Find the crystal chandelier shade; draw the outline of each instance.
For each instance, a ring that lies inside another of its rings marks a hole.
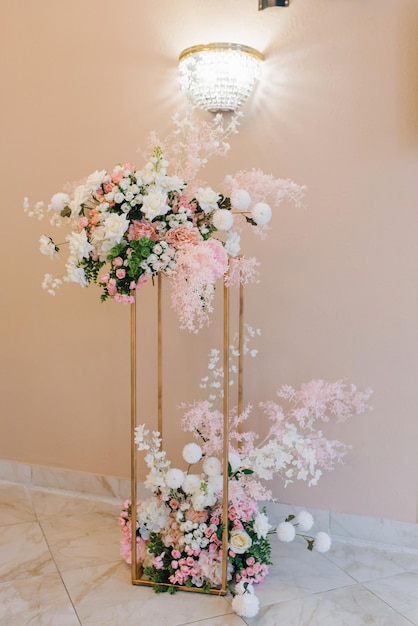
[[[256,50],[245,45],[226,43],[211,43],[213,44],[199,45],[186,49],[179,55],[179,77],[181,89],[187,96],[193,105],[205,110],[213,112],[224,111],[236,111],[250,95],[261,72],[261,64],[264,58],[262,54]]]

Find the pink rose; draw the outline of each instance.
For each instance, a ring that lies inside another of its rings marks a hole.
[[[122,268],[120,268],[116,270],[116,275],[118,279],[122,279],[124,278],[126,274],[126,270]]]
[[[116,257],[113,261],[113,265],[117,267],[121,267],[123,264],[123,259],[120,257]]]

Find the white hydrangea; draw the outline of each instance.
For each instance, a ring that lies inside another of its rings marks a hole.
[[[246,211],[251,203],[251,199],[250,195],[247,190],[241,189],[235,189],[231,194],[230,198],[232,206],[239,211]]]
[[[296,534],[294,526],[289,522],[282,522],[277,526],[276,531],[278,537],[280,541],[285,542],[290,542],[294,540]]]
[[[270,220],[272,215],[271,207],[267,204],[263,202],[257,202],[253,207],[251,213],[252,218],[257,225],[263,225],[267,224]]]
[[[202,448],[198,444],[194,443],[189,443],[184,446],[182,454],[183,458],[185,462],[191,465],[197,463],[201,460],[202,456]]]
[[[318,532],[315,538],[314,543],[314,549],[319,552],[326,552],[330,549],[331,545],[331,540],[330,536],[326,533],[322,531]]]
[[[203,462],[203,471],[209,476],[216,476],[221,474],[222,470],[222,465],[219,459],[215,457],[206,457]]]
[[[300,511],[296,516],[295,521],[298,526],[298,530],[299,529],[303,531],[309,531],[312,527],[314,523],[314,519],[312,515],[307,511]]]
[[[49,205],[49,209],[50,208],[60,214],[64,208],[70,204],[70,198],[68,194],[62,192],[54,194]]]
[[[171,489],[178,489],[183,485],[185,477],[184,472],[181,470],[176,468],[172,468],[167,471],[165,479],[167,486]]]
[[[182,487],[183,491],[187,494],[191,494],[199,490],[200,486],[201,480],[199,476],[195,474],[187,474],[185,477]]]
[[[247,618],[251,618],[256,616],[259,611],[259,601],[257,596],[247,590],[245,593],[238,595],[234,596],[232,603],[232,608],[236,614],[242,617]]]
[[[224,209],[219,209],[214,212],[212,219],[212,224],[216,229],[221,231],[225,231],[229,230],[232,226],[234,221],[234,217],[230,210]]]

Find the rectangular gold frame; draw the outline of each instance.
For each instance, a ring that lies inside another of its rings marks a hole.
[[[142,567],[137,563],[136,546],[136,513],[137,491],[137,452],[135,446],[135,429],[137,425],[137,373],[136,360],[137,356],[136,309],[136,292],[133,292],[134,300],[130,307],[130,340],[131,400],[131,507],[132,551],[131,578],[133,585],[144,586],[173,586],[169,583],[159,583],[142,578]],[[223,483],[222,520],[228,520],[228,470],[229,412],[230,389],[229,378],[230,313],[229,289],[224,282],[223,293],[223,370],[224,374],[223,389]],[[162,277],[158,274],[157,283],[157,363],[158,430],[163,437],[163,387],[162,364]],[[242,414],[243,406],[243,311],[244,301],[242,284],[239,289],[238,364],[238,411]],[[200,588],[175,585],[176,589],[192,592],[222,595],[227,594],[228,536],[228,523],[223,523],[222,548],[223,555],[222,564],[222,580],[220,589],[210,589],[208,593]]]

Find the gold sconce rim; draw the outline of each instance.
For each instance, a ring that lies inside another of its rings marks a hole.
[[[219,43],[200,44],[187,48],[180,53],[179,58],[179,62],[190,56],[204,52],[227,52],[229,51],[242,53],[252,57],[260,61],[264,61],[264,55],[256,49],[246,45],[234,43],[219,42]]]

